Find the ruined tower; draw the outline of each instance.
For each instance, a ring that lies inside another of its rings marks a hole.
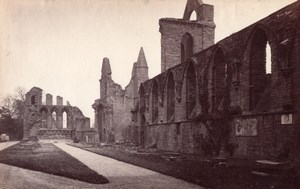
[[[199,52],[213,45],[214,43],[214,36],[215,24],[213,20],[214,18],[214,10],[213,5],[203,4],[201,0],[188,0],[185,9],[184,14],[182,19],[168,18],[163,18],[159,21],[161,37],[161,73],[172,67],[183,62],[196,52]],[[196,20],[190,20],[192,13],[196,13]]]
[[[102,99],[106,99],[108,97],[109,93],[109,88],[111,81],[112,83],[111,74],[111,69],[109,59],[105,57],[106,58],[103,58],[101,73],[100,85],[100,98]]]
[[[140,50],[137,61],[135,64],[134,69],[133,67],[134,73],[134,97],[138,97],[138,93],[139,87],[142,82],[144,82],[149,79],[148,72],[148,67],[144,52],[143,47],[141,47]]]

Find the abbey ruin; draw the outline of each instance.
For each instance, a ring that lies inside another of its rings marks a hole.
[[[75,137],[83,141],[90,142],[98,142],[98,138],[94,129],[90,128],[90,119],[84,116],[80,109],[75,106],[71,106],[69,102],[63,103],[63,98],[59,96],[56,97],[56,104],[54,104],[52,95],[48,93],[46,96],[45,103],[43,103],[42,94],[43,90],[37,87],[33,87],[26,95],[25,100],[25,112],[23,124],[24,124],[23,128],[24,132],[23,137],[25,140],[31,137],[35,137],[39,139],[72,139]]]
[[[105,142],[111,142],[123,140],[129,140],[143,147],[154,147],[165,150],[186,153],[208,154],[231,153],[236,156],[262,158],[271,158],[285,155],[290,157],[296,154],[299,146],[300,102],[300,1],[289,5],[216,43],[214,39],[215,24],[214,19],[214,7],[203,3],[199,0],[188,0],[183,17],[179,19],[171,18],[163,18],[159,20],[159,30],[161,34],[161,73],[153,78],[148,79],[148,66],[142,47],[137,60],[133,65],[131,80],[128,86],[124,89],[112,80],[112,72],[108,58],[103,59],[100,83],[100,98],[96,100],[94,104],[96,125],[98,129],[100,141]],[[271,66],[266,63],[266,49],[269,45],[271,52]],[[191,13],[196,12],[197,20],[190,20]]]

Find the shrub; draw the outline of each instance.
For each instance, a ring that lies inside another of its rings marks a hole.
[[[1,134],[0,139],[0,141],[4,142],[9,141],[9,136],[6,134]]]
[[[74,136],[73,141],[75,143],[79,143],[80,141],[79,137],[78,139],[77,136]]]

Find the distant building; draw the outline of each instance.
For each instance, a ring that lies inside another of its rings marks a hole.
[[[42,89],[34,87],[26,94],[25,103],[24,128],[24,140],[34,135],[39,139],[72,139],[76,136],[80,140],[88,142],[93,142],[98,141],[97,134],[95,130],[90,128],[90,119],[84,116],[81,111],[78,107],[72,106],[67,102],[67,106],[63,104],[63,97],[57,96],[56,100],[57,104],[53,104],[53,99],[51,94],[46,94],[46,102],[44,105],[42,102]]]
[[[300,117],[300,13],[300,6],[298,1],[241,30],[214,44],[214,6],[204,4],[199,0],[188,0],[182,19],[164,18],[159,20],[161,39],[161,73],[152,79],[148,79],[148,69],[143,50],[141,50],[137,63],[134,63],[130,84],[124,90],[111,79],[111,70],[107,57],[103,60],[100,84],[100,98],[94,104],[96,123],[101,141],[108,142],[127,139],[145,147],[156,147],[160,149],[186,153],[209,154],[229,153],[241,157],[265,158],[290,157],[299,151],[300,137],[299,133]],[[189,20],[193,11],[197,14],[196,20]],[[267,61],[268,46],[270,50],[270,65]]]
[[[101,73],[100,86],[100,99],[96,100],[92,107],[95,109],[95,124],[98,129],[100,141],[105,142],[111,142],[125,140],[131,140],[133,135],[137,135],[137,133],[132,133],[132,125],[137,122],[137,118],[132,118],[132,113],[137,111],[138,92],[140,84],[148,79],[148,68],[146,59],[144,53],[143,48],[141,48],[138,57],[137,62],[134,63],[132,70],[132,74],[130,82],[126,87],[124,91],[121,86],[113,81],[111,76],[112,74],[109,59],[105,57],[103,60]]]

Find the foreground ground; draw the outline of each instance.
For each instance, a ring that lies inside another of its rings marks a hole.
[[[39,171],[60,176],[62,176],[86,182],[98,184],[103,184],[108,183],[108,180],[91,169],[79,161],[50,143],[46,143],[34,141],[23,141],[19,143],[0,151],[0,163],[3,163],[31,170]]]
[[[188,183],[182,180],[178,179],[168,176],[146,169],[126,163],[110,158],[106,157],[84,150],[70,146],[64,143],[55,143],[55,145],[79,160],[100,174],[105,176],[109,180],[109,184],[101,185],[109,188],[118,189],[151,189],[149,188],[156,189],[203,189],[203,187]]]
[[[142,150],[134,147],[114,146],[106,146],[102,147],[83,144],[77,144],[71,143],[71,145],[99,154],[114,158],[118,160],[126,162],[168,175],[188,181],[207,188],[218,189],[296,189],[300,188],[296,184],[293,171],[288,165],[277,166],[276,168],[267,165],[259,167],[255,161],[236,159],[230,159],[225,163],[220,159],[205,159],[195,156],[172,153],[155,150]],[[267,171],[269,174],[265,174],[259,171]]]
[[[87,166],[107,178],[111,182],[101,185],[91,184],[68,178],[25,169],[0,163],[0,184],[1,188],[12,189],[29,189],[41,188],[45,189],[60,188],[80,189],[78,188],[109,189],[107,188],[121,189],[160,188],[181,189],[183,188],[188,189],[192,189],[196,188],[203,189],[203,187],[188,183],[182,180],[173,178],[162,174],[129,164],[106,157],[61,143],[55,143],[53,144],[80,161]],[[0,149],[1,151],[1,144]]]

